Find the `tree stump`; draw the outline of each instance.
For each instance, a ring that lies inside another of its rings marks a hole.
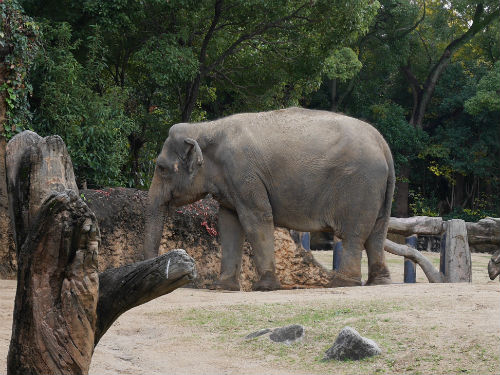
[[[79,197],[69,156],[62,140],[58,136],[43,138],[31,132],[24,132],[12,139],[7,146],[7,167],[10,209],[14,226],[18,263],[17,286],[12,334],[7,363],[8,374],[87,374],[95,345],[117,317],[129,309],[173,290],[189,282],[195,275],[194,261],[182,250],[172,251],[160,257],[114,269],[98,274],[97,254],[100,242],[100,235],[95,215]]]

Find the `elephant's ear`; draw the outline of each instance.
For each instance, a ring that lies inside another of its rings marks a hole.
[[[191,174],[200,166],[203,164],[203,157],[201,148],[196,140],[189,138],[185,138],[184,142],[189,145],[186,155],[186,159],[188,164],[189,172]]]

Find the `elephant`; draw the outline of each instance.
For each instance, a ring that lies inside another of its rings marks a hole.
[[[273,237],[274,225],[305,232],[330,231],[343,240],[343,255],[339,269],[333,276],[332,286],[361,286],[361,266],[362,250],[366,250],[368,261],[368,284],[387,284],[391,282],[390,274],[386,265],[383,244],[387,233],[395,182],[393,159],[387,143],[378,131],[368,123],[337,113],[295,107],[267,112],[235,114],[218,120],[196,123],[179,123],[170,128],[168,136],[158,157],[148,196],[145,232],[144,253],[146,258],[156,256],[162,234],[164,216],[170,207],[178,207],[198,200],[209,194],[220,203],[218,222],[222,252],[220,277],[214,286],[221,289],[238,290],[244,239],[251,244],[259,280],[253,285],[253,290],[272,290],[281,288],[275,272],[274,245]]]

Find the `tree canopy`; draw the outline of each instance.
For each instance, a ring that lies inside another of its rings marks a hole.
[[[58,133],[68,146],[80,184],[92,186],[126,186],[147,188],[154,168],[154,160],[170,127],[177,122],[207,120],[238,112],[267,110],[295,105],[343,112],[373,123],[389,142],[396,162],[398,181],[393,214],[403,216],[410,214],[447,215],[477,219],[486,215],[499,215],[500,127],[499,3],[492,0],[469,1],[463,0],[356,0],[348,2],[333,0],[169,0],[129,0],[68,2],[59,0],[6,0],[1,4],[4,18],[16,12],[30,17],[24,42],[27,60],[33,60],[32,69],[26,68],[24,102],[18,101],[9,116],[9,127],[31,127],[42,135]]]

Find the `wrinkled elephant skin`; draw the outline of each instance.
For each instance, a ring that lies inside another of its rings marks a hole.
[[[371,125],[356,119],[330,112],[292,108],[269,112],[240,114],[213,121],[193,124],[182,123],[173,125],[157,159],[154,177],[150,188],[144,252],[147,257],[156,256],[161,236],[163,216],[169,206],[179,206],[191,203],[210,193],[220,203],[219,226],[222,254],[220,278],[217,283],[218,288],[238,290],[243,240],[247,239],[251,245],[260,279],[253,287],[259,290],[272,290],[281,287],[275,273],[273,234],[275,225],[301,231],[330,231],[343,240],[344,251],[339,270],[335,275],[332,286],[361,285],[361,252],[366,249],[369,266],[368,284],[390,284],[390,276],[385,263],[383,244],[387,231],[395,180],[392,156],[385,140]]]

